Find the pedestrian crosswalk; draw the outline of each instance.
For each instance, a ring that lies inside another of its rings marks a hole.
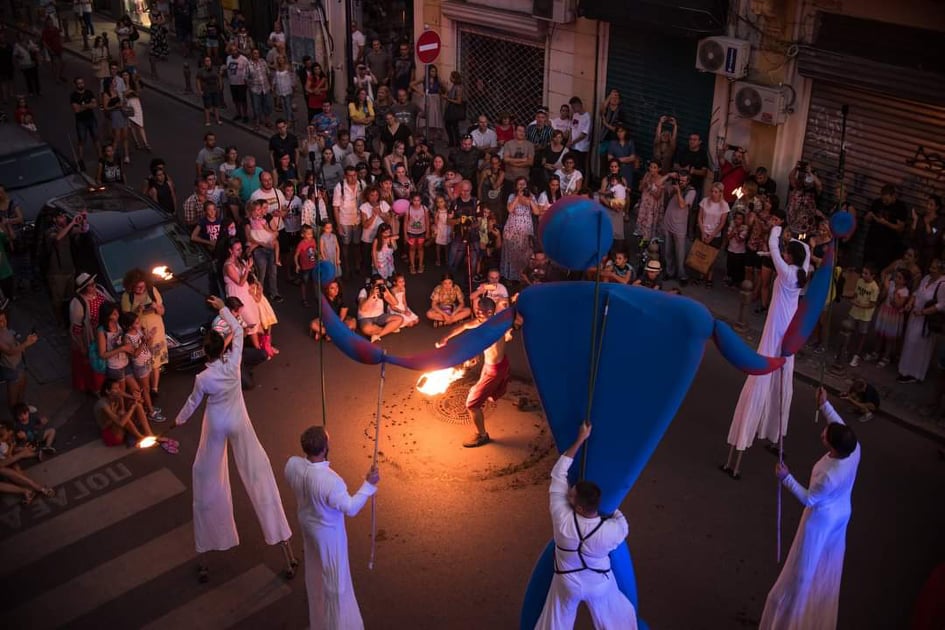
[[[4,627],[37,630],[67,627],[87,627],[93,617],[96,627],[119,627],[107,621],[114,604],[127,597],[130,602],[143,591],[153,592],[153,586],[172,575],[177,582],[185,573],[193,580],[172,589],[160,589],[161,608],[152,608],[144,618],[134,618],[135,608],[126,605],[116,620],[155,630],[231,628],[292,594],[292,587],[266,564],[230,564],[230,571],[213,572],[213,582],[198,586],[195,574],[183,568],[196,562],[191,515],[180,510],[180,502],[187,490],[185,483],[168,467],[155,467],[162,462],[141,451],[105,447],[97,443],[82,446],[27,470],[34,479],[55,489],[56,496],[37,498],[32,506],[0,505],[0,581],[24,579],[24,584],[42,584],[34,589],[22,587],[15,598],[0,598],[0,614]],[[86,541],[100,541],[120,532],[126,540],[115,546],[115,556],[102,555],[101,545],[82,548]],[[34,566],[57,566],[57,558],[82,559],[66,563],[74,574],[30,574]],[[128,527],[126,523],[152,522],[154,513],[164,513],[168,505],[175,505],[181,518],[160,518],[157,526],[145,528]]]

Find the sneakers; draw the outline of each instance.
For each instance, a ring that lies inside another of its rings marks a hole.
[[[859,418],[859,422],[864,423],[868,422],[872,419],[874,414],[871,412],[864,412]]]
[[[160,409],[154,408],[148,416],[149,421],[159,423],[166,421],[167,419],[163,414]]]
[[[489,437],[488,433],[484,434],[474,433],[470,438],[463,442],[463,446],[467,448],[474,448],[482,446],[487,444],[491,442],[491,438]]]
[[[867,354],[864,358],[865,361],[870,362],[876,362],[879,357],[878,353],[874,352]]]
[[[911,376],[900,375],[896,378],[897,383],[904,384],[910,384],[917,383],[919,380]]]
[[[854,368],[859,366],[860,360],[860,356],[858,355],[854,355],[849,363],[849,366]]]
[[[272,297],[272,302],[278,304],[284,303],[284,299],[281,295],[277,294],[273,296]]]

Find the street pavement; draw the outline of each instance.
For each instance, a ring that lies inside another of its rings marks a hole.
[[[90,414],[90,401],[68,393],[67,350],[38,294],[14,302],[11,328],[24,328],[38,320],[45,345],[30,351],[30,400],[59,419],[61,454],[28,470],[58,493],[27,508],[7,502],[0,507],[0,609],[8,627],[301,628],[307,623],[303,575],[284,581],[280,552],[265,545],[236,471],[231,469],[236,518],[243,542],[237,549],[211,556],[211,581],[203,586],[196,581],[191,518],[191,465],[199,437],[200,413],[171,435],[182,442],[180,455],[100,446]],[[381,486],[377,501],[378,540],[375,570],[368,571],[370,507],[348,522],[353,577],[367,628],[513,628],[534,560],[550,536],[546,478],[555,456],[539,411],[519,411],[512,402],[535,399],[520,343],[511,343],[510,357],[516,379],[508,396],[486,412],[495,444],[471,451],[458,445],[470,427],[460,424],[463,381],[442,398],[429,400],[414,390],[417,374],[398,369],[388,371],[381,431]],[[640,615],[656,629],[717,629],[756,627],[766,594],[776,577],[777,484],[773,474],[774,458],[759,447],[746,453],[743,479],[735,483],[716,469],[726,452],[724,438],[743,378],[709,345],[702,367],[677,417],[624,504],[640,592]],[[890,628],[906,626],[916,592],[933,567],[945,557],[943,536],[945,468],[930,437],[881,418],[867,424],[853,423],[864,448],[848,536],[839,628]],[[273,464],[300,554],[294,499],[281,479],[285,460],[297,452],[301,429],[322,421],[317,346],[305,332],[310,310],[300,307],[297,290],[285,284],[273,340],[282,353],[257,370],[257,388],[245,397],[259,437]],[[332,463],[354,489],[371,463],[379,369],[351,363],[330,345],[325,348],[327,423],[332,439]],[[154,154],[166,158],[181,200],[187,195],[204,129],[200,113],[177,100],[148,89],[143,99]],[[798,378],[786,450],[788,466],[803,480],[823,450],[814,420],[813,388]],[[43,97],[32,102],[42,134],[66,153],[71,129],[66,86],[54,84],[44,71]],[[389,351],[403,354],[429,348],[442,332],[423,324],[383,341]],[[192,374],[166,374],[159,403],[172,419],[192,387]],[[227,123],[217,130],[219,142],[264,156],[264,139]],[[737,319],[737,292],[686,290],[728,319]],[[431,266],[423,277],[408,276],[410,304],[421,313],[438,270]],[[787,553],[802,509],[787,492],[783,495],[783,554]],[[137,152],[130,170],[132,183],[143,182],[149,155]],[[756,341],[762,323],[759,316],[745,334]],[[627,349],[627,361],[658,360]],[[627,421],[635,421],[633,398],[627,397]],[[357,285],[348,282],[345,293],[352,299]],[[591,627],[585,614],[578,627]]]

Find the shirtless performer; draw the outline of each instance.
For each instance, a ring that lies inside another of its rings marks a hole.
[[[477,431],[467,441],[463,442],[463,447],[474,448],[488,444],[491,440],[485,429],[482,407],[488,399],[497,400],[503,396],[506,390],[510,374],[509,362],[505,354],[506,335],[484,350],[484,363],[479,380],[470,390],[466,402],[466,408]],[[475,312],[475,321],[469,322],[455,329],[436,344],[437,349],[444,347],[450,339],[465,331],[478,327],[496,312],[496,303],[490,297],[481,297],[478,302]]]

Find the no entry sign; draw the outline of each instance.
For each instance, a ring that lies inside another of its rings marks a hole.
[[[416,53],[420,62],[424,64],[429,64],[434,62],[437,58],[439,54],[441,46],[441,41],[439,36],[435,31],[427,30],[422,33],[417,40],[416,45]]]

